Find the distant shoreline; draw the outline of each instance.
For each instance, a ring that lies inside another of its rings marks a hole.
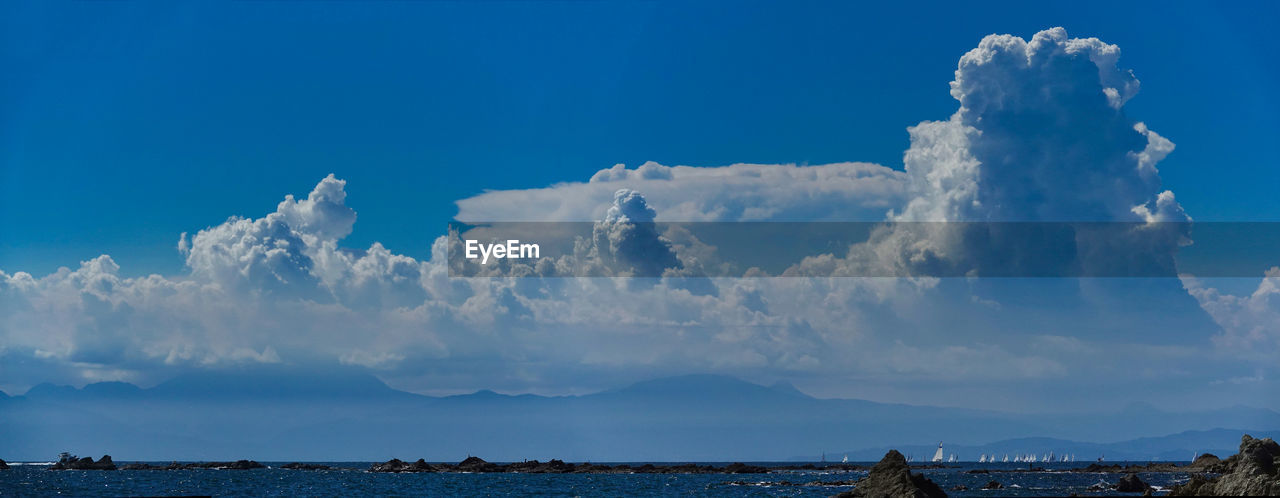
[[[234,461],[158,460],[113,462],[109,455],[95,462],[90,459],[81,459],[81,463],[60,464],[56,462],[10,462],[9,465],[34,467],[47,466],[52,470],[157,471],[190,470],[239,470],[272,469],[308,471],[353,471],[383,473],[501,473],[552,474],[759,474],[812,471],[861,472],[869,471],[876,462],[790,462],[770,461],[748,462],[687,462],[681,461],[651,462],[567,462],[556,459],[546,461],[528,460],[517,462],[489,462],[474,456],[457,463],[420,460],[408,462],[393,458],[384,462],[368,461],[260,461],[245,459]],[[1202,462],[1158,462],[1118,461],[1086,464],[1058,462],[1048,464],[982,463],[975,462],[921,463],[908,465],[911,470],[947,469],[961,470],[969,474],[999,474],[1037,472],[1058,473],[1092,473],[1115,474],[1169,472],[1205,472],[1206,464]]]

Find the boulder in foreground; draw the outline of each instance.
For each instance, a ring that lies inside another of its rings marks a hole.
[[[1145,492],[1151,489],[1150,485],[1140,479],[1137,474],[1130,473],[1125,475],[1114,487],[1115,491],[1129,493],[1140,493]]]
[[[1210,478],[1200,475],[1193,476],[1192,480],[1185,484],[1176,486],[1170,491],[1170,496],[1280,496],[1280,477],[1277,470],[1280,465],[1280,446],[1270,438],[1256,439],[1244,434],[1239,449],[1239,453],[1224,460],[1210,471],[1222,473],[1219,477]]]
[[[896,450],[891,450],[869,472],[868,476],[858,481],[855,489],[836,495],[842,498],[865,497],[943,498],[947,496],[941,488],[922,474],[912,474],[904,456]]]

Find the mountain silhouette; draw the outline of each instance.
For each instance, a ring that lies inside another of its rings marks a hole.
[[[557,458],[584,461],[669,461],[776,460],[840,449],[919,448],[921,454],[942,440],[955,447],[996,449],[994,441],[1013,447],[1019,438],[1055,438],[1062,441],[1126,441],[1221,428],[1263,429],[1280,427],[1280,414],[1269,410],[1239,408],[1194,412],[1165,412],[1149,406],[1114,411],[1083,414],[1013,414],[980,410],[878,403],[860,399],[816,399],[783,382],[769,387],[731,377],[699,374],[653,379],[593,394],[577,396],[511,395],[482,390],[470,394],[438,397],[395,390],[367,371],[356,368],[313,369],[278,367],[196,372],[181,375],[147,389],[120,382],[90,384],[82,389],[42,384],[20,396],[0,397],[0,440],[5,440],[6,459],[48,459],[62,451],[111,454],[121,460],[221,459],[254,458],[260,460],[384,460],[396,456],[452,461],[472,453],[492,461]],[[1216,439],[1239,440],[1238,432],[1187,440],[1188,448],[1135,443],[1135,451],[1208,452]]]

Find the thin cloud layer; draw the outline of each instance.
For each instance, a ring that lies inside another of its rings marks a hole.
[[[648,161],[634,170],[620,164],[597,172],[586,182],[567,182],[544,188],[520,190],[492,191],[458,201],[458,220],[467,222],[530,221],[597,221],[602,219],[612,204],[614,192],[624,188],[645,192],[648,203],[657,211],[657,221],[874,221],[882,219],[887,211],[902,204],[906,187],[905,174],[877,164],[852,162],[812,166],[741,164],[718,167],[666,166]]]

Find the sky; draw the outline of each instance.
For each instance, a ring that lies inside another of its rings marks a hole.
[[[817,394],[969,406],[984,398],[1003,408],[1117,402],[1136,390],[1163,407],[1210,395],[1209,403],[1277,407],[1274,361],[1280,351],[1280,273],[1261,266],[1256,279],[1071,282],[1041,281],[716,280],[700,291],[676,282],[573,281],[545,283],[449,278],[441,257],[450,220],[603,220],[636,207],[613,198],[618,189],[634,189],[659,220],[999,220],[1048,219],[1280,221],[1280,172],[1267,145],[1279,131],[1274,3],[1074,3],[1069,6],[985,5],[871,6],[848,3],[654,2],[268,2],[149,4],[54,2],[0,6],[0,218],[0,389],[15,393],[42,381],[81,385],[98,379],[153,383],[179,372],[251,362],[367,366],[395,386],[419,392],[587,392],[660,375],[713,372],[765,381],[786,380]],[[811,265],[895,264],[867,256],[937,248],[965,265],[982,247],[957,247],[935,234],[893,233]],[[1105,394],[1090,391],[1102,379],[1116,380]],[[1027,49],[1040,32],[1048,49]],[[685,262],[693,254],[682,246],[671,253]]]

